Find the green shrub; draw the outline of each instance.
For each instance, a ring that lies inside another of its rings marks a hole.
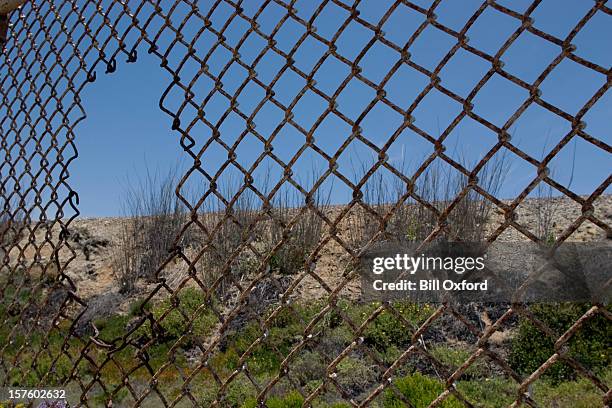
[[[278,372],[282,358],[271,348],[265,345],[259,345],[247,359],[247,364],[251,372],[258,375],[262,374]]]
[[[109,342],[114,339],[122,337],[126,333],[125,329],[130,317],[122,315],[116,315],[109,317],[96,319],[94,323],[100,332],[99,338],[107,342]]]
[[[227,390],[227,394],[223,405],[221,406],[228,407],[239,407],[243,408],[250,407],[252,402],[256,402],[257,389],[244,374],[241,374],[234,379]],[[258,405],[253,405],[251,406],[255,407]]]
[[[251,351],[246,361],[250,371],[256,374],[263,374],[277,371],[282,360],[272,345],[278,348],[286,350],[290,347],[291,338],[288,334],[287,329],[271,328],[268,337]],[[239,359],[254,342],[259,338],[263,336],[263,331],[257,322],[251,322],[242,329],[232,334],[232,338],[225,352],[231,358],[227,359],[227,368],[231,368],[237,364]]]
[[[568,381],[557,384],[553,384],[549,381],[545,380],[541,381],[536,381],[533,388],[533,398],[539,406],[566,408],[588,408],[592,407],[603,406],[604,393],[588,379],[581,378],[576,381]],[[612,370],[609,368],[600,373],[599,377],[604,384],[610,384],[612,377]]]
[[[612,336],[612,325],[604,316],[598,315],[589,319],[568,341],[569,355],[591,369],[597,370],[610,365],[610,353],[611,349],[609,340]],[[528,375],[536,370],[554,354],[554,341],[536,327],[530,320],[523,318],[520,323],[517,335],[513,340],[509,361],[510,365],[520,373]],[[535,316],[555,332],[561,335],[575,323],[588,309],[590,305],[566,304],[542,304],[532,306],[531,311]],[[575,378],[575,372],[570,366],[562,362],[558,361],[545,372],[545,376],[556,381],[560,381]]]
[[[337,365],[337,377],[336,381],[339,383],[343,390],[353,396],[357,396],[368,390],[367,389],[378,382],[377,373],[373,366],[367,364],[364,360],[351,357],[346,357]]]
[[[252,321],[243,327],[239,330],[230,334],[229,338],[231,339],[230,346],[236,350],[240,354],[244,353],[255,340],[263,335],[263,330],[257,322]]]
[[[376,350],[383,351],[392,346],[401,348],[405,348],[410,342],[412,334],[412,330],[400,322],[395,315],[390,312],[385,310],[369,325],[365,331],[364,336],[365,342]]]
[[[451,347],[442,345],[437,345],[432,348],[430,354],[440,362],[448,367],[453,371],[457,369],[467,361],[472,353],[469,349],[463,349],[455,347]],[[463,376],[474,377],[486,377],[490,375],[485,358],[481,356],[475,361],[464,371]]]
[[[300,393],[296,391],[293,391],[285,396],[284,398],[276,397],[272,397],[266,401],[267,408],[301,408],[303,404],[304,399]]]
[[[403,396],[411,402],[415,408],[424,408],[429,406],[431,402],[437,398],[445,390],[442,382],[436,379],[417,373],[408,376],[399,378],[394,383]],[[383,399],[383,404],[385,408],[404,408],[406,405],[397,395],[393,390],[388,389],[384,392]],[[450,396],[437,406],[444,408],[459,408],[465,406],[454,397]]]
[[[489,377],[457,382],[457,388],[460,394],[476,406],[484,408],[493,408],[510,406],[517,396],[519,384],[511,379],[496,377]]]
[[[410,343],[413,332],[413,328],[399,320],[395,313],[385,310],[369,324],[364,333],[364,340],[374,349],[381,353],[391,347],[396,347],[403,350]],[[417,326],[424,322],[434,311],[432,307],[426,304],[422,305],[416,303],[404,301],[399,301],[392,304],[396,312],[412,325]],[[351,315],[351,319],[358,312],[357,319],[365,320],[378,305],[376,302],[365,307],[352,308]]]
[[[208,336],[218,321],[217,316],[207,307],[201,307],[207,302],[201,290],[194,288],[186,288],[181,290],[175,299],[167,298],[151,306],[151,313],[157,323],[153,329],[149,322],[142,326],[136,334],[145,335],[152,337],[157,337],[164,341],[175,341],[185,334],[187,334],[184,345],[188,346],[192,345],[195,339]]]
[[[311,382],[325,377],[327,365],[323,356],[319,353],[312,351],[305,351],[291,363],[291,373],[301,385],[305,385]]]
[[[128,395],[129,391],[125,388],[121,388],[112,398],[110,394],[103,391],[93,395],[94,396],[90,399],[99,406],[112,406],[115,404],[121,403]],[[114,390],[117,386],[112,384],[107,386],[109,390]]]
[[[272,373],[278,370],[282,360],[303,337],[304,325],[298,316],[307,321],[305,317],[313,314],[312,308],[294,305],[295,313],[286,308],[281,310],[270,323],[267,332],[267,336],[263,337],[264,332],[259,322],[253,321],[228,335],[229,342],[224,352],[235,356],[234,360],[238,359],[257,339],[262,338],[261,343],[252,350],[246,361],[249,368],[254,374]]]
[[[301,408],[303,404],[304,399],[300,393],[296,391],[293,391],[283,397],[276,397],[278,396],[271,397],[266,400],[266,408]],[[241,408],[257,408],[258,406],[257,401],[255,397],[251,397],[246,400],[241,406]]]
[[[129,315],[132,316],[138,316],[142,315],[141,309],[145,311],[146,312],[151,310],[151,302],[146,302],[145,304],[146,299],[139,299],[130,304],[129,311]]]

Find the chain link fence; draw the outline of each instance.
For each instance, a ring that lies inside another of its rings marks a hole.
[[[562,333],[546,325],[526,305],[509,305],[486,326],[480,326],[461,308],[451,304],[417,306],[428,310],[421,320],[406,318],[405,304],[383,303],[351,313],[344,293],[359,279],[352,266],[371,242],[381,238],[395,215],[410,201],[424,209],[434,221],[422,238],[423,245],[453,231],[453,213],[468,196],[486,200],[502,219],[485,238],[492,243],[509,229],[534,242],[543,240],[516,217],[517,209],[538,186],[548,185],[579,206],[581,212],[552,243],[559,247],[586,221],[610,235],[610,227],[594,210],[594,204],[611,185],[610,175],[588,196],[580,196],[551,177],[549,165],[562,148],[578,138],[606,155],[612,152],[610,145],[588,132],[583,118],[608,92],[612,78],[610,69],[577,53],[573,41],[595,17],[610,22],[612,11],[604,1],[594,1],[564,39],[539,29],[531,17],[542,1],[533,1],[520,13],[505,2],[485,1],[455,29],[440,22],[435,13],[449,1],[438,0],[427,6],[404,0],[381,2],[379,20],[362,14],[360,1],[322,0],[305,16],[296,1],[90,1],[28,2],[2,20],[7,38],[0,61],[1,194],[0,229],[2,236],[0,379],[4,386],[69,387],[79,406],[232,406],[241,400],[238,384],[249,391],[243,402],[258,406],[423,406],[396,381],[410,363],[420,371],[434,370],[440,381],[430,406],[480,406],[456,384],[484,359],[512,383],[511,406],[538,406],[531,393],[532,386],[556,364],[564,362],[599,391],[602,405],[611,403],[608,383],[568,351],[568,344],[591,320],[612,318],[605,305],[591,305]],[[82,325],[93,306],[65,271],[77,253],[70,226],[79,215],[79,195],[70,186],[70,165],[78,156],[78,124],[87,118],[80,99],[84,87],[94,87],[98,75],[114,73],[123,62],[136,64],[144,51],[155,57],[170,79],[158,105],[169,117],[190,166],[178,183],[175,195],[188,210],[164,261],[154,273],[149,291],[116,337],[107,337],[93,319]],[[552,354],[534,371],[520,374],[508,362],[508,356],[492,346],[491,339],[516,317],[529,320],[555,344]],[[567,59],[605,80],[572,115],[540,94],[540,85]],[[515,146],[509,129],[534,104],[565,121],[570,129],[541,160]],[[495,156],[507,152],[537,168],[537,176],[515,197],[504,201],[484,185],[479,174]],[[507,71],[503,62],[507,50],[524,34],[555,46],[559,53],[530,83]],[[468,167],[447,152],[446,137],[466,117],[489,129],[498,138],[474,166]],[[501,77],[528,96],[501,125],[474,110],[473,100],[493,77]],[[440,359],[422,339],[439,323],[460,325],[471,340],[471,351],[454,366]],[[433,202],[414,187],[435,161],[444,163],[467,181],[446,203]],[[495,54],[471,45],[468,34],[486,12],[496,12],[518,24]],[[428,94],[436,91],[463,107],[447,127],[434,134],[420,127],[413,116]],[[439,75],[459,51],[487,64],[487,70],[463,96],[446,87]],[[392,163],[387,150],[408,129],[432,147],[432,153],[410,174]],[[271,265],[277,265],[304,219],[321,224],[292,274],[272,275]],[[411,53],[426,29],[438,31],[452,39],[452,45],[432,67],[424,67]],[[401,69],[413,70],[428,78],[423,90],[400,105],[388,96],[392,76]],[[402,117],[400,126],[375,143],[362,131],[362,121],[378,105]],[[363,196],[368,183],[383,169],[400,182],[402,192],[384,206],[375,206]],[[354,141],[367,146],[375,158],[357,179],[339,171],[338,160]],[[392,355],[380,355],[370,329],[390,318],[389,330],[400,328],[408,337]],[[350,129],[333,152],[321,147],[316,126],[330,116]],[[376,230],[358,246],[343,233],[345,223],[356,212],[375,219]],[[359,65],[376,44],[386,46],[395,57],[375,81]],[[324,160],[327,166],[307,185],[291,170],[307,148]],[[347,114],[338,98],[353,80],[372,94],[356,116]],[[353,194],[349,202],[338,206],[322,206],[316,194],[331,177]],[[415,14],[421,22],[400,41],[384,32],[386,23],[401,11]],[[333,282],[320,275],[316,262],[333,245],[343,266]],[[293,158],[282,157],[273,146],[286,126],[302,135]],[[348,28],[364,30],[368,38],[350,58],[336,46]],[[255,184],[253,173],[266,160],[281,168],[281,175],[264,191]],[[348,72],[331,88],[317,83],[317,72],[331,60]],[[284,185],[293,187],[303,203],[281,214],[274,202]],[[294,294],[309,279],[323,292],[314,306],[303,306]],[[237,148],[246,139],[258,140],[262,149],[248,167],[240,159]],[[282,117],[267,131],[256,125],[258,112],[270,104]],[[289,72],[300,85],[290,97],[279,98],[277,84]],[[224,138],[223,123],[230,114],[242,124],[234,141]],[[315,95],[320,106],[300,116],[293,112],[305,95]],[[230,167],[241,181],[229,194],[221,188],[222,174]],[[239,206],[246,195],[258,202],[260,210],[245,217]],[[184,193],[194,177],[207,185],[196,199]],[[330,32],[317,29],[319,16],[330,13],[337,26]],[[326,330],[331,327],[342,327],[344,339],[330,347]],[[215,98],[222,98],[228,107],[215,118],[207,109]],[[239,96],[249,87],[257,87],[262,97],[245,104]],[[187,272],[171,283],[166,270],[178,262]],[[184,246],[185,237],[196,231],[203,237],[196,250]],[[322,50],[309,65],[301,60],[303,47]],[[216,169],[205,166],[215,150],[227,156]],[[271,229],[275,231],[271,246],[258,245],[256,237]],[[279,32],[289,29],[296,33],[290,44],[278,42]],[[211,199],[219,203],[214,218],[202,210]],[[291,341],[278,341],[278,331],[291,326]],[[349,365],[355,353],[368,362],[365,368]],[[216,275],[206,277],[207,261],[220,264]],[[231,366],[218,364],[220,354],[233,352]],[[231,246],[223,234],[230,228],[239,231]],[[271,369],[262,370],[263,355],[276,362]],[[186,344],[197,357],[184,364]],[[211,84],[204,92],[195,92],[199,80]],[[279,402],[273,399],[289,392],[295,400]],[[276,21],[265,16],[272,8],[281,11]],[[248,265],[249,274],[237,273],[237,263]],[[321,360],[321,371],[306,363]],[[272,65],[262,67],[266,58],[274,58]],[[168,331],[177,331],[169,342]]]

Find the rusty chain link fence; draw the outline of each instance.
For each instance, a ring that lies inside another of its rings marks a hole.
[[[587,131],[583,118],[608,91],[612,80],[610,69],[575,53],[574,38],[596,17],[611,23],[612,10],[601,0],[588,2],[590,7],[564,39],[537,28],[531,16],[542,1],[533,1],[522,13],[495,1],[484,1],[458,30],[441,23],[435,12],[448,1],[438,0],[426,8],[412,1],[380,2],[381,16],[378,22],[360,13],[360,1],[321,0],[306,17],[296,9],[296,0],[230,1],[27,1],[6,17],[6,40],[0,61],[1,194],[0,225],[2,237],[0,377],[3,386],[68,387],[79,406],[231,406],[241,400],[236,385],[249,390],[244,406],[397,406],[423,406],[396,381],[409,363],[435,370],[440,381],[431,406],[480,406],[456,384],[484,359],[512,384],[511,405],[537,406],[529,390],[558,362],[563,362],[599,391],[601,406],[611,403],[609,384],[568,352],[568,344],[592,319],[612,320],[609,309],[593,304],[562,333],[548,326],[524,305],[508,305],[489,325],[480,326],[452,304],[429,305],[426,318],[411,321],[396,303],[382,303],[354,315],[347,310],[343,291],[360,279],[351,268],[366,246],[356,246],[342,234],[343,224],[356,210],[375,218],[380,234],[406,201],[422,205],[437,221],[423,239],[424,244],[451,230],[452,213],[470,193],[489,202],[502,219],[485,239],[492,243],[509,229],[534,242],[542,239],[516,217],[516,210],[539,185],[547,184],[580,207],[582,213],[557,236],[554,245],[562,245],[586,221],[610,234],[610,226],[594,212],[594,204],[612,183],[610,175],[588,196],[580,196],[550,177],[548,166],[562,148],[578,138],[609,155],[612,147]],[[140,53],[152,54],[169,78],[159,106],[169,117],[190,166],[177,185],[175,194],[188,210],[183,225],[133,317],[114,338],[102,335],[94,320],[85,327],[80,323],[91,307],[65,270],[78,253],[70,237],[70,226],[79,215],[79,195],[70,185],[71,163],[78,157],[79,123],[87,119],[80,96],[85,87],[94,87],[98,75],[114,73],[124,62],[137,64]],[[515,318],[528,319],[555,344],[547,360],[531,373],[518,373],[508,362],[508,356],[491,345],[491,338]],[[567,59],[605,80],[576,114],[569,114],[539,92],[541,83]],[[567,122],[571,130],[540,160],[514,145],[508,129],[534,104]],[[480,183],[478,174],[496,154],[509,153],[537,168],[537,175],[517,197],[503,200]],[[524,32],[555,46],[559,54],[529,83],[504,68],[505,53]],[[492,77],[501,77],[529,95],[501,126],[475,112],[472,101]],[[446,136],[467,117],[498,135],[493,146],[469,169],[446,152]],[[306,253],[298,272],[271,279],[270,267],[305,217],[322,222],[320,238]],[[468,180],[458,194],[442,206],[419,195],[415,182],[434,161],[442,161]],[[422,339],[440,320],[458,325],[473,338],[471,351],[454,366],[440,359]],[[470,44],[469,29],[491,10],[520,23],[494,55]],[[463,97],[446,87],[439,74],[459,50],[486,63],[489,69]],[[463,106],[449,126],[434,135],[418,126],[412,116],[426,96],[435,91]],[[434,152],[410,175],[388,160],[388,149],[407,128],[431,145]],[[402,182],[403,193],[381,211],[364,199],[363,188],[378,170],[385,170]],[[438,30],[453,39],[453,46],[431,69],[417,63],[411,49],[425,30]],[[424,89],[407,103],[399,105],[387,96],[392,77],[400,69],[412,69],[429,78]],[[362,130],[361,122],[377,105],[401,115],[402,125],[375,144]],[[366,333],[383,318],[393,320],[388,329],[401,328],[409,336],[394,355],[381,355]],[[355,140],[369,147],[376,158],[360,177],[353,178],[339,170],[337,160]],[[330,176],[352,191],[351,201],[330,211],[316,204],[316,193]],[[341,121],[350,128],[333,154],[320,147],[314,130],[328,116]],[[229,224],[241,231],[238,242],[218,257],[220,273],[208,281],[201,278],[208,254],[221,251],[216,237]],[[374,80],[364,73],[359,64],[376,44],[384,44],[396,56],[383,76]],[[326,161],[326,168],[306,187],[291,169],[308,148]],[[373,91],[357,116],[347,115],[337,99],[352,80]],[[385,23],[401,10],[420,16],[423,21],[400,42],[385,33]],[[333,282],[319,275],[316,262],[329,245],[335,245],[344,268]],[[367,31],[369,38],[351,59],[339,51],[336,43],[348,26]],[[290,161],[278,156],[272,143],[288,125],[304,136]],[[273,200],[284,184],[298,190],[304,204],[280,219]],[[258,189],[251,174],[266,159],[283,169],[281,175],[266,192]],[[317,84],[316,75],[328,60],[344,66],[348,73],[333,90]],[[323,291],[315,308],[306,313],[293,295],[307,279]],[[255,115],[268,104],[282,112],[282,119],[266,132],[255,126]],[[237,157],[237,147],[247,138],[257,138],[262,150],[248,168]],[[302,79],[290,99],[276,97],[275,85],[286,72]],[[294,114],[295,107],[306,94],[315,94],[321,109],[304,121]],[[230,167],[241,175],[240,184],[229,196],[219,187],[222,173]],[[261,212],[243,218],[235,207],[246,194],[261,202]],[[272,246],[256,245],[254,238],[264,224],[279,231]],[[230,114],[242,125],[234,142],[223,137],[223,123]],[[207,199],[222,203],[215,223],[205,222],[202,210]],[[333,33],[317,30],[317,16],[331,12],[338,27]],[[206,189],[195,200],[183,193],[193,177],[206,181]],[[225,151],[224,163],[212,171],[205,166],[214,145]],[[197,251],[186,248],[181,238],[195,230],[205,237]],[[344,341],[330,347],[324,329],[331,326],[343,327]],[[317,47],[323,50],[311,65],[299,62],[302,47]],[[177,262],[188,272],[171,285],[164,271]],[[262,97],[247,104],[237,102],[246,87],[258,87]],[[227,101],[227,109],[215,118],[206,109],[215,97]],[[230,367],[218,365],[219,353],[228,353],[230,343],[239,341]],[[237,277],[235,261],[248,251],[250,274]],[[296,33],[291,44],[278,44],[277,34],[290,26]],[[257,67],[263,59],[274,57],[274,71],[262,76]],[[284,319],[293,331],[289,343],[277,341]],[[273,23],[263,17],[270,8],[282,9],[282,17]],[[277,363],[262,376],[261,360],[266,353]],[[198,357],[185,365],[183,351],[187,342]],[[355,369],[349,363],[356,352],[369,364]],[[169,343],[163,333],[172,325],[179,333]],[[321,372],[306,364],[315,357],[324,363]],[[361,383],[347,388],[346,375],[358,376]],[[201,79],[212,85],[204,92],[193,91]],[[294,401],[274,402],[273,397],[292,393]],[[250,332],[236,340],[238,328],[248,324]],[[234,295],[230,301],[219,293],[222,285]],[[264,301],[256,294],[266,290],[275,297]],[[162,313],[151,307],[161,300],[166,306]],[[238,67],[245,75],[232,78]],[[184,307],[196,298],[196,308]],[[248,47],[255,57],[243,55]]]

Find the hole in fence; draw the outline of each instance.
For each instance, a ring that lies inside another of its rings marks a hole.
[[[76,140],[79,156],[70,167],[70,186],[78,192],[80,200],[79,210],[82,217],[116,216],[121,214],[125,191],[129,184],[138,183],[146,177],[148,171],[165,173],[185,162],[188,158],[179,144],[177,135],[171,131],[171,118],[159,109],[159,99],[169,81],[169,76],[152,57],[142,52],[136,64],[118,63],[117,72],[105,76],[102,66],[98,68],[97,81],[85,87],[81,97],[87,117],[76,129]]]

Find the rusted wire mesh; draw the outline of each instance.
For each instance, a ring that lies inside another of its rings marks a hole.
[[[236,381],[249,383],[262,407],[281,384],[289,384],[302,395],[304,406],[316,406],[327,390],[335,390],[348,406],[376,406],[388,391],[409,406],[415,406],[392,380],[407,361],[423,357],[439,370],[445,388],[431,406],[453,397],[467,406],[474,406],[454,385],[478,359],[490,359],[516,384],[515,405],[535,405],[527,390],[557,361],[563,361],[603,392],[602,405],[610,403],[610,388],[589,369],[567,354],[566,345],[587,321],[599,316],[612,317],[603,305],[594,305],[564,333],[556,333],[520,305],[514,305],[483,330],[449,304],[440,304],[422,324],[414,326],[391,303],[382,303],[360,322],[353,321],[338,304],[343,290],[358,278],[350,270],[331,285],[312,266],[327,245],[338,245],[346,256],[346,266],[357,260],[361,252],[339,234],[341,224],[356,208],[378,218],[381,228],[408,199],[419,203],[431,212],[438,222],[423,242],[429,242],[449,230],[448,217],[467,195],[475,192],[503,213],[504,221],[486,238],[490,243],[511,228],[533,241],[541,240],[515,216],[515,210],[537,186],[546,183],[579,205],[583,212],[557,237],[555,245],[561,245],[587,220],[609,233],[610,227],[593,212],[593,204],[612,183],[609,175],[588,197],[578,195],[549,176],[548,165],[565,145],[578,138],[609,155],[612,150],[607,143],[588,133],[583,118],[608,91],[612,79],[610,69],[577,54],[572,41],[596,15],[610,21],[612,10],[601,0],[595,2],[564,39],[536,28],[531,17],[541,2],[536,0],[520,13],[495,1],[485,1],[457,30],[439,22],[435,11],[446,2],[437,0],[427,8],[409,1],[380,2],[384,12],[377,22],[360,15],[360,1],[322,0],[308,17],[297,11],[295,1],[269,0],[254,3],[228,0],[204,2],[102,1],[30,1],[8,17],[10,23],[0,63],[0,106],[2,221],[2,295],[8,301],[1,313],[3,336],[0,346],[0,377],[4,386],[27,383],[42,386],[73,384],[81,406],[99,406],[126,394],[129,406],[153,406],[223,406]],[[78,322],[89,306],[64,270],[77,253],[68,239],[69,225],[78,215],[79,195],[69,186],[70,164],[78,155],[78,123],[86,118],[80,95],[102,72],[113,73],[123,60],[133,64],[144,51],[156,57],[170,80],[160,100],[160,109],[169,115],[191,166],[181,179],[175,193],[190,211],[180,234],[196,229],[207,237],[197,253],[182,248],[178,235],[165,264],[158,269],[156,283],[141,307],[141,318],[131,323],[121,338],[105,339],[80,328]],[[532,321],[555,342],[555,353],[531,375],[520,375],[507,364],[506,357],[489,348],[490,337],[517,314]],[[570,114],[541,96],[539,86],[566,59],[606,79],[576,114]],[[534,104],[568,122],[570,129],[541,161],[514,145],[508,129]],[[284,284],[269,282],[270,262],[289,238],[289,232],[308,213],[323,220],[323,238],[307,254],[304,267]],[[508,151],[537,168],[537,176],[511,201],[503,201],[479,184],[478,174],[495,155]],[[419,339],[441,316],[451,316],[477,338],[474,353],[457,368],[439,363]],[[270,313],[250,314],[261,328],[237,357],[231,373],[221,373],[213,361],[235,324],[253,305],[249,298],[268,284],[278,292]],[[296,381],[295,360],[320,341],[320,324],[332,316],[348,328],[350,335],[342,351],[325,357],[327,372],[307,387]],[[300,314],[293,306],[293,293],[304,279],[314,279],[325,293],[323,304],[315,315],[302,320],[302,330],[287,350],[271,341],[270,327],[284,313]],[[530,83],[506,71],[502,62],[507,50],[526,32],[557,47],[559,55]],[[475,166],[468,169],[445,151],[448,134],[465,118],[471,118],[497,135],[497,141]],[[501,127],[474,111],[473,100],[492,77],[501,77],[529,95]],[[419,195],[413,186],[434,160],[443,161],[470,180],[454,199],[440,208]],[[411,335],[410,343],[391,363],[383,361],[371,346],[363,342],[364,331],[383,313],[391,314]],[[202,311],[210,310],[216,323],[208,337],[194,340],[201,357],[188,369],[180,363],[179,345],[193,332],[198,314],[185,315],[178,298],[190,286],[203,294]],[[472,46],[467,32],[490,10],[521,23],[494,55]],[[435,90],[464,107],[451,123],[435,135],[418,127],[412,117],[424,98]],[[462,96],[447,88],[438,76],[460,49],[490,66],[469,92]],[[388,149],[407,128],[432,145],[433,153],[410,175],[388,161]],[[405,193],[380,214],[363,199],[363,189],[371,176],[383,168],[403,183]],[[376,374],[365,395],[354,397],[339,381],[338,367],[356,349],[369,360]],[[238,246],[216,258],[227,261],[215,282],[202,282],[200,259],[217,250],[215,236],[227,222],[244,231]],[[432,69],[418,64],[411,54],[412,47],[426,29],[438,30],[453,38],[453,44]],[[407,68],[425,75],[429,82],[415,98],[400,106],[387,97],[390,80],[398,70]],[[362,131],[361,122],[378,104],[402,116],[401,126],[375,144]],[[377,158],[359,180],[338,171],[337,161],[354,140],[365,144]],[[317,191],[330,176],[353,191],[352,199],[332,213],[314,204]],[[352,128],[332,154],[317,145],[316,126],[330,115]],[[376,43],[390,48],[396,57],[381,79],[374,81],[360,69],[360,63]],[[329,166],[308,187],[302,184],[291,170],[306,149],[314,150]],[[186,332],[171,348],[159,351],[160,337],[142,335],[145,326],[155,333],[168,313],[177,312]],[[346,115],[337,98],[353,80],[374,92],[357,116]],[[402,9],[421,17],[423,21],[399,43],[385,33],[385,23]],[[273,198],[287,184],[300,192],[305,204],[288,220],[278,220]],[[351,59],[338,51],[337,41],[349,25],[368,31],[370,38]],[[283,160],[272,147],[284,126],[291,126],[304,137],[291,160]],[[262,345],[273,351],[280,363],[276,374],[262,380],[250,372]],[[265,192],[254,185],[252,173],[266,159],[283,168],[283,175]],[[349,70],[332,91],[319,86],[314,77],[328,59]],[[253,194],[261,203],[262,213],[246,221],[232,210],[243,194]],[[265,221],[281,231],[275,247],[261,249],[250,238]],[[254,119],[259,111],[270,104],[282,112],[282,118],[268,133],[258,130]],[[262,150],[249,168],[237,160],[237,147],[248,137],[260,141]],[[318,96],[322,112],[311,113],[307,124],[294,116],[294,108],[307,93]],[[276,98],[275,85],[287,71],[302,79],[290,101]],[[252,254],[252,277],[235,279],[232,262],[245,250]],[[224,171],[230,167],[244,178],[230,197],[218,185]],[[202,205],[217,198],[223,206],[217,225],[203,222]],[[164,272],[170,263],[183,263],[189,272],[178,284],[167,284]],[[235,141],[224,139],[221,125],[231,113],[243,125]],[[339,23],[335,33],[319,33],[316,17],[331,12]],[[195,176],[208,184],[205,192],[196,200],[183,194],[184,188]],[[224,151],[228,158],[215,171],[204,170],[213,145]],[[324,49],[309,68],[298,62],[302,46]],[[162,316],[152,314],[146,305],[161,297],[171,298],[171,308]],[[237,101],[245,88],[256,86],[263,96],[245,108]],[[207,108],[213,98],[225,98],[228,109],[217,118],[208,117]],[[214,384],[216,392],[204,403],[193,391],[202,381]],[[237,296],[227,308],[217,294],[221,285],[233,287]],[[293,43],[279,45],[275,36],[290,25],[296,33]],[[257,64],[274,55],[276,71],[262,77]],[[282,17],[273,23],[263,17],[271,7],[282,9]],[[254,58],[241,56],[254,39],[261,43]],[[204,79],[213,85],[203,93],[194,93],[195,83]],[[50,347],[50,338],[61,336],[63,347]],[[104,390],[104,402],[93,398],[93,389]],[[238,80],[230,69],[240,68],[246,75]],[[179,105],[169,102],[171,95],[181,95]],[[22,299],[22,290],[36,294]],[[162,364],[151,363],[162,355]],[[238,82],[231,89],[223,83]],[[108,371],[120,373],[109,379]]]

